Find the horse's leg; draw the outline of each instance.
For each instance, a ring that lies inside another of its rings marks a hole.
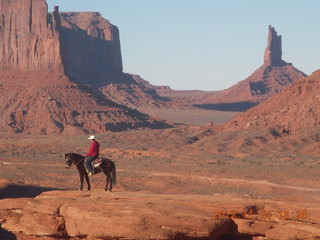
[[[106,177],[106,182],[105,189],[103,190],[107,191],[108,189],[109,181],[109,177],[107,173],[105,173]]]
[[[84,175],[87,183],[88,189],[87,187],[87,191],[90,191],[91,188],[89,179],[88,174],[86,174]]]
[[[84,176],[83,174],[80,174],[80,190],[82,191],[83,190],[83,186]]]
[[[111,192],[112,190],[112,181],[111,176],[109,171],[106,175],[107,182],[105,190],[107,191],[108,190]],[[108,183],[110,183],[110,185],[109,190],[108,187]]]
[[[102,169],[103,172],[106,176],[106,182],[105,189],[103,190],[107,191],[107,190],[111,191],[112,189],[112,184],[110,172],[109,168],[106,166],[105,165]],[[110,187],[108,190],[109,181],[110,183]]]

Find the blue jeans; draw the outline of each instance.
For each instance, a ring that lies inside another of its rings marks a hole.
[[[91,163],[97,158],[99,157],[96,156],[90,156],[86,157],[85,161],[84,161],[86,169],[90,172],[93,173],[93,171]]]

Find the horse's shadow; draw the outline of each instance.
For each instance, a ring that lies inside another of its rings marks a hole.
[[[60,189],[45,187],[34,186],[22,185],[18,185],[12,184],[0,189],[0,201],[1,199],[10,198],[33,198],[38,196],[44,192],[48,191],[57,190],[62,190]]]
[[[17,240],[17,239],[16,235],[6,230],[1,227],[1,222],[0,225],[0,239],[11,240]]]

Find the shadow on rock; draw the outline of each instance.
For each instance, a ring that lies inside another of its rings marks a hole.
[[[11,198],[33,198],[37,196],[46,191],[58,190],[58,189],[42,187],[34,186],[14,185],[9,185],[1,189],[0,190],[0,199]]]
[[[228,111],[238,112],[242,112],[257,105],[257,103],[249,102],[238,102],[236,103],[228,103],[210,104],[199,104],[193,105],[196,107],[209,110]]]
[[[185,234],[181,233],[177,233],[167,238],[170,240],[252,240],[253,238],[253,236],[249,234],[242,234],[234,235],[224,234],[219,236],[211,237],[213,236],[207,237],[196,237],[186,236]]]
[[[0,225],[0,239],[7,240],[17,240],[17,239],[16,235],[6,230],[1,227],[1,222]]]

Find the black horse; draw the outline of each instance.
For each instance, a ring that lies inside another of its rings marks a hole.
[[[115,164],[112,160],[105,158],[100,158],[102,159],[98,159],[101,161],[99,165],[94,167],[94,170],[95,174],[102,172],[106,175],[106,185],[104,190],[107,191],[107,190],[112,191],[112,187],[116,184],[116,168]],[[87,190],[89,191],[91,187],[90,184],[88,174],[85,167],[84,162],[85,157],[79,154],[73,153],[66,153],[65,156],[66,168],[70,168],[73,163],[76,166],[80,176],[80,189],[82,192],[84,179],[85,177],[88,186]],[[108,190],[108,187],[110,181],[110,186]]]

